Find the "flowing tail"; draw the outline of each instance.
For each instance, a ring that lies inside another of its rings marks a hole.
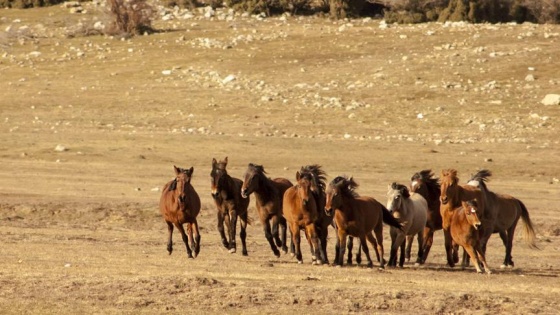
[[[521,215],[521,219],[523,220],[525,228],[525,237],[526,241],[530,248],[537,249],[539,249],[537,245],[536,244],[536,234],[531,220],[530,219],[528,211],[524,203],[519,200],[518,201],[522,210]]]
[[[402,227],[399,221],[396,220],[386,207],[382,206],[383,218],[383,222],[389,225],[397,228],[402,231]]]

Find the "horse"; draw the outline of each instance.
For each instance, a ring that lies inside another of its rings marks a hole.
[[[441,203],[440,210],[442,218],[442,228],[444,232],[444,239],[448,265],[453,268],[458,259],[457,251],[453,251],[452,238],[449,232],[449,228],[453,211],[460,206],[462,201],[467,201],[476,199],[477,203],[477,214],[482,224],[479,230],[480,240],[483,252],[485,253],[486,244],[493,231],[493,227],[497,216],[495,211],[488,211],[485,206],[485,200],[483,192],[479,189],[471,185],[458,185],[457,169],[446,169],[441,172],[440,180],[441,184],[441,190],[440,201]]]
[[[427,201],[428,207],[426,225],[423,232],[423,249],[422,264],[426,261],[433,243],[434,232],[442,229],[442,219],[440,209],[440,197],[441,193],[439,181],[430,169],[426,169],[416,173],[411,178],[410,192],[418,193]],[[413,238],[413,237],[407,237],[406,257],[409,261]]]
[[[388,266],[396,266],[397,262],[397,252],[400,246],[401,250],[399,264],[402,269],[404,264],[405,256],[405,240],[407,235],[417,235],[418,241],[418,255],[416,264],[422,263],[423,251],[423,232],[426,225],[428,208],[427,201],[420,195],[415,193],[411,194],[406,186],[394,182],[388,186],[387,200],[387,209],[391,212],[393,216],[401,225],[402,229],[391,227],[390,232],[392,243]]]
[[[217,161],[214,157],[212,160],[212,169],[210,174],[211,182],[211,195],[217,207],[217,223],[223,246],[231,253],[235,253],[237,248],[236,245],[236,233],[237,219],[240,218],[240,231],[239,235],[242,245],[242,256],[248,256],[246,244],[246,229],[247,225],[250,221],[247,210],[250,202],[250,198],[241,198],[241,192],[242,180],[232,177],[228,174],[226,169],[228,161],[228,156],[222,161]],[[228,231],[227,239],[224,229],[224,222]]]
[[[510,267],[514,267],[514,263],[511,255],[513,244],[513,240],[516,227],[520,217],[525,224],[525,236],[527,244],[532,248],[537,248],[535,241],[536,237],[532,222],[527,209],[523,202],[518,199],[506,194],[497,194],[487,189],[486,182],[492,174],[489,170],[484,169],[477,172],[468,182],[469,185],[473,185],[480,189],[484,196],[485,204],[487,211],[496,213],[496,218],[493,227],[493,233],[499,233],[505,247],[505,257],[501,268]],[[486,248],[486,243],[482,244],[484,253]]]
[[[383,222],[395,227],[400,228],[400,224],[383,205],[372,197],[360,196],[354,190],[359,186],[353,179],[345,176],[338,176],[331,181],[328,186],[326,192],[326,196],[325,211],[327,215],[332,216],[337,228],[337,236],[336,251],[338,254],[335,258],[335,265],[342,266],[346,243],[346,237],[350,235],[360,239],[362,249],[366,256],[368,263],[368,268],[373,266],[366,239],[371,243],[375,251],[380,264],[380,268],[384,268],[385,262],[383,258]],[[372,233],[375,233],[375,239]]]
[[[477,204],[476,200],[471,200],[469,201],[463,201],[461,206],[453,210],[450,219],[450,233],[453,240],[456,244],[462,246],[471,258],[472,260],[476,262],[475,266],[478,273],[482,273],[480,266],[481,263],[488,274],[492,273],[488,266],[483,252],[481,246],[478,232],[477,230],[482,224],[477,215]],[[466,266],[464,259],[463,268]]]
[[[318,209],[318,216],[315,222],[315,228],[319,239],[321,258],[324,263],[328,264],[329,262],[326,249],[327,245],[328,231],[329,226],[332,225],[332,216],[327,216],[325,212],[323,211],[325,203],[326,174],[322,169],[320,165],[315,164],[311,165],[307,165],[301,168],[299,172],[301,177],[305,177],[311,184],[310,188]]]
[[[174,169],[176,178],[166,184],[163,188],[159,204],[161,213],[168,227],[168,235],[167,252],[171,255],[173,250],[172,237],[174,226],[179,230],[186,247],[188,258],[194,258],[198,256],[200,249],[200,235],[197,219],[201,206],[200,197],[190,183],[194,170],[193,166],[189,169],[184,169],[174,166]],[[185,232],[183,224],[187,223],[187,234]],[[192,252],[191,247],[194,249],[194,257]]]
[[[282,178],[271,179],[267,177],[263,166],[249,163],[244,178],[241,189],[241,197],[248,198],[251,193],[255,193],[257,211],[264,230],[265,236],[275,256],[279,258],[280,252],[277,247],[281,247],[284,253],[287,253],[286,236],[286,221],[282,214],[283,202],[283,196],[286,190],[293,185],[288,179]],[[278,230],[280,225],[281,239]]]
[[[301,176],[299,170],[296,174],[296,185],[288,188],[283,195],[283,215],[289,226],[292,238],[292,242],[295,246],[295,255],[299,264],[303,263],[300,242],[300,229],[304,229],[306,237],[311,248],[312,256],[312,264],[322,264],[320,249],[315,224],[319,217],[317,205],[315,198],[311,192],[313,179],[306,176]]]

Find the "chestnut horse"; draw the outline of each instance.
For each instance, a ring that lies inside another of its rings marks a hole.
[[[485,183],[491,175],[491,171],[483,169],[476,173],[469,181],[469,185],[474,185],[479,188],[483,192],[484,196],[486,211],[491,212],[496,214],[496,218],[493,226],[493,233],[499,233],[505,247],[505,256],[504,261],[501,267],[514,267],[514,263],[511,255],[515,230],[520,217],[525,224],[525,236],[527,244],[532,248],[537,248],[535,243],[536,235],[526,207],[521,201],[509,195],[499,194],[489,191]],[[486,249],[486,243],[482,243],[482,249],[484,253]]]
[[[301,176],[300,172],[296,172],[296,185],[288,188],[285,192],[283,198],[283,215],[286,220],[291,232],[292,240],[295,247],[295,254],[299,264],[303,263],[300,244],[301,240],[300,233],[301,228],[305,230],[305,234],[310,246],[312,254],[312,264],[322,264],[319,243],[315,226],[315,222],[319,219],[317,204],[314,196],[312,196],[311,188],[313,179],[306,176]]]
[[[485,204],[485,200],[483,192],[479,189],[470,185],[458,185],[459,179],[457,176],[457,170],[453,169],[442,170],[440,178],[441,184],[441,192],[440,199],[441,203],[440,210],[442,218],[442,226],[444,233],[444,239],[448,265],[453,268],[458,259],[457,252],[453,250],[452,239],[449,229],[452,214],[455,209],[461,206],[461,202],[476,199],[477,203],[477,214],[482,224],[479,230],[480,240],[483,252],[484,254],[486,244],[493,231],[494,223],[496,219],[496,213],[492,211],[487,211]]]
[[[293,185],[288,179],[280,178],[271,179],[267,177],[263,166],[249,163],[246,171],[244,177],[241,190],[241,197],[248,198],[251,193],[255,193],[257,211],[264,230],[265,236],[275,256],[280,257],[280,252],[277,247],[281,247],[284,252],[287,253],[286,236],[286,221],[282,215],[283,204],[283,196],[286,190]],[[281,238],[280,238],[278,229],[280,225]]]
[[[325,212],[323,211],[325,204],[326,173],[322,169],[320,165],[315,164],[305,166],[300,169],[300,176],[306,178],[311,184],[311,191],[318,209],[318,217],[315,221],[315,229],[320,242],[319,247],[320,245],[321,258],[324,263],[329,263],[326,247],[327,247],[328,229],[332,222],[332,216],[327,216]]]
[[[218,162],[214,157],[212,161],[212,169],[210,174],[211,180],[211,194],[215,202],[217,209],[218,228],[221,238],[223,246],[231,253],[236,253],[236,231],[237,219],[240,218],[240,231],[239,235],[242,243],[242,255],[247,256],[248,254],[246,244],[246,229],[247,225],[250,221],[247,211],[250,199],[241,197],[241,192],[242,180],[232,177],[228,174],[226,169],[228,161],[228,156],[222,161]],[[224,222],[228,231],[228,235],[227,239],[224,229]]]
[[[491,274],[491,271],[488,266],[484,254],[482,250],[478,232],[477,231],[481,224],[477,214],[477,204],[476,200],[471,200],[469,201],[463,201],[461,206],[453,210],[450,219],[450,231],[453,241],[458,245],[462,246],[469,255],[471,259],[475,262],[475,266],[478,273],[482,272],[480,266],[481,262],[487,274]],[[466,267],[464,259],[463,267]]]
[[[188,258],[193,258],[199,254],[200,248],[200,237],[197,219],[201,206],[200,198],[190,182],[194,169],[193,167],[187,170],[174,166],[176,178],[165,185],[163,189],[159,204],[161,213],[168,226],[168,236],[167,251],[171,254],[173,250],[172,237],[174,225],[180,232],[187,251]],[[183,225],[187,223],[187,232],[186,234]],[[192,253],[191,246],[194,251],[194,257]]]
[[[416,264],[422,263],[423,251],[423,232],[426,225],[428,206],[426,200],[420,195],[415,193],[410,194],[407,187],[403,185],[395,183],[389,184],[387,196],[388,198],[387,205],[387,209],[391,212],[393,216],[401,225],[402,229],[391,227],[390,232],[392,243],[388,265],[391,266],[396,266],[397,262],[397,252],[399,248],[401,249],[399,262],[399,266],[403,268],[405,257],[405,244],[406,236],[410,236],[417,235],[418,239],[418,252]]]
[[[411,178],[411,182],[410,191],[419,194],[427,201],[428,207],[427,218],[426,225],[423,232],[423,249],[422,264],[426,261],[433,243],[434,232],[442,229],[442,219],[440,211],[440,197],[441,193],[439,181],[434,175],[430,169],[426,169],[416,173]],[[410,258],[410,254],[413,237],[407,237],[406,256],[408,261]]]
[[[346,244],[346,236],[351,235],[360,239],[362,249],[365,254],[368,261],[368,267],[373,266],[366,239],[371,243],[378,257],[380,263],[380,267],[384,269],[385,261],[383,258],[383,222],[395,227],[400,228],[400,224],[381,203],[371,197],[359,196],[354,190],[359,186],[352,178],[348,178],[344,176],[338,176],[331,181],[328,186],[326,192],[326,197],[325,212],[330,216],[334,215],[334,219],[337,229],[337,238],[336,251],[339,253],[335,259],[335,264],[339,266],[343,266],[343,260]],[[375,233],[375,238],[371,232]]]

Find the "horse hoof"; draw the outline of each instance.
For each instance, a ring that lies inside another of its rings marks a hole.
[[[501,264],[503,265],[500,265],[500,269],[505,269],[507,266],[505,264]]]
[[[488,275],[492,274],[492,271],[490,270],[486,270],[486,272]]]
[[[298,260],[298,264],[303,264],[303,261],[302,260]]]
[[[236,253],[236,249],[235,248],[231,248],[230,250],[229,248],[229,253],[234,254],[232,253]]]
[[[248,252],[247,251],[243,251],[242,254],[244,256],[248,256]]]
[[[280,256],[280,252],[277,250],[276,251],[275,249],[274,254],[278,259]]]
[[[293,258],[295,257],[295,253],[290,253],[290,257]]]

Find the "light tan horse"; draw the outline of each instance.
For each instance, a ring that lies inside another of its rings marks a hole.
[[[383,205],[373,198],[364,196],[359,196],[354,190],[359,186],[352,178],[348,178],[344,176],[338,176],[331,181],[327,187],[325,209],[327,215],[334,215],[334,220],[337,230],[337,239],[335,261],[335,265],[342,266],[344,257],[347,238],[348,235],[360,238],[361,246],[368,261],[368,267],[372,267],[373,263],[370,256],[366,239],[370,242],[377,254],[380,263],[380,267],[384,269],[385,261],[383,258],[383,222],[395,227],[400,228],[400,224]],[[371,232],[375,233],[375,238]]]
[[[292,240],[295,247],[295,254],[299,264],[303,263],[300,244],[301,240],[300,233],[301,228],[305,230],[305,234],[311,248],[312,254],[312,264],[322,264],[321,254],[315,224],[319,217],[317,204],[315,198],[312,194],[311,190],[312,182],[308,176],[301,176],[300,172],[296,172],[296,185],[288,188],[285,192],[283,198],[283,215],[286,220],[291,232]]]
[[[483,252],[481,246],[478,230],[481,224],[477,214],[477,204],[476,200],[472,200],[465,202],[463,201],[461,206],[452,211],[450,223],[450,231],[453,241],[458,245],[463,247],[475,263],[475,266],[478,273],[483,273],[479,265],[482,264],[487,274],[491,274],[491,271],[488,266]],[[464,263],[462,267],[467,267]]]
[[[535,241],[536,237],[535,232],[526,207],[521,201],[509,195],[503,194],[497,194],[487,189],[486,182],[491,175],[491,171],[483,169],[476,173],[469,181],[469,185],[473,185],[479,188],[483,192],[484,196],[486,211],[491,212],[496,214],[496,219],[493,226],[493,233],[499,233],[505,247],[505,256],[504,261],[501,267],[514,267],[514,263],[511,255],[513,244],[513,240],[516,227],[520,217],[525,224],[525,236],[527,244],[532,248],[537,248]],[[482,251],[485,252],[487,239],[482,244]]]
[[[285,254],[288,251],[286,241],[286,221],[282,214],[282,210],[283,196],[286,190],[293,185],[288,179],[282,178],[271,179],[267,177],[263,166],[249,163],[244,178],[241,190],[241,196],[246,199],[251,193],[255,193],[257,211],[264,230],[265,236],[275,256],[279,258],[280,252],[277,247],[281,247]],[[280,226],[281,231],[277,230]]]
[[[186,247],[188,258],[195,258],[199,254],[200,248],[200,235],[197,220],[201,205],[199,196],[193,187],[190,183],[194,168],[184,169],[174,166],[176,178],[168,183],[164,186],[160,200],[160,211],[164,219],[168,226],[168,238],[167,249],[170,255],[173,250],[172,236],[174,225],[179,230]],[[187,224],[187,234],[184,229],[183,224]],[[192,252],[194,250],[194,257]]]
[[[391,227],[390,233],[392,241],[390,256],[388,266],[397,266],[397,252],[399,248],[401,249],[399,263],[401,269],[404,265],[406,236],[410,236],[417,235],[418,241],[418,254],[416,264],[421,264],[423,256],[423,232],[426,225],[428,208],[427,201],[420,195],[415,193],[410,194],[407,187],[396,183],[388,186],[387,201],[387,208],[402,227],[401,229]]]
[[[461,206],[461,202],[476,199],[478,204],[477,213],[482,224],[479,230],[480,240],[484,250],[485,245],[492,233],[495,220],[496,220],[496,212],[486,211],[484,193],[479,189],[470,185],[459,185],[459,179],[457,176],[457,170],[453,169],[442,170],[440,178],[441,187],[441,194],[440,199],[441,203],[440,210],[442,218],[442,226],[444,234],[445,247],[448,264],[452,268],[458,261],[458,256],[457,251],[453,251],[452,238],[449,231],[453,210]]]
[[[250,220],[247,209],[251,198],[242,198],[241,193],[242,180],[232,177],[228,174],[226,169],[228,161],[227,157],[222,161],[212,160],[212,169],[210,174],[211,180],[211,194],[215,202],[217,208],[218,230],[222,240],[222,244],[232,253],[236,253],[236,231],[237,219],[240,218],[240,231],[239,235],[242,243],[242,254],[247,257],[248,253],[246,243],[246,228]],[[224,222],[228,231],[228,237],[226,238]]]

